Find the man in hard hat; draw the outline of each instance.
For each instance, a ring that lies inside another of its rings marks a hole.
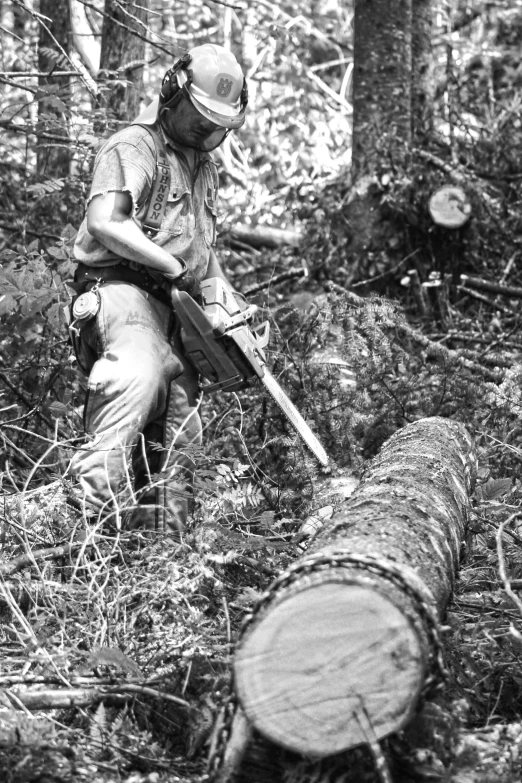
[[[74,286],[79,298],[73,303],[71,333],[80,365],[89,375],[84,421],[90,441],[74,454],[67,474],[78,481],[88,508],[119,520],[121,504],[133,507],[129,526],[182,532],[187,518],[195,448],[201,443],[198,376],[184,356],[170,298],[172,285],[197,296],[198,283],[205,278],[224,276],[215,253],[218,188],[217,170],[209,152],[223,142],[229,132],[243,125],[247,101],[246,81],[235,57],[221,46],[207,44],[195,47],[177,61],[165,75],[159,97],[129,126],[111,136],[97,155],[86,214],[78,233],[74,251],[78,266]]]

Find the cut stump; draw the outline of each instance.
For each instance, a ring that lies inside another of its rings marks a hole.
[[[433,683],[442,666],[438,623],[452,592],[477,464],[472,441],[464,426],[443,418],[429,418],[412,423],[392,436],[366,470],[358,489],[317,535],[305,556],[274,581],[245,623],[234,664],[237,695],[248,720],[269,740],[309,757],[325,757],[364,743],[372,743],[400,729],[411,719],[420,696]]]

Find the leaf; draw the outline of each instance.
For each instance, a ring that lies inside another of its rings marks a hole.
[[[53,417],[58,419],[64,417],[70,413],[70,407],[58,401],[54,401],[48,406],[48,410]]]
[[[137,664],[129,657],[117,648],[109,647],[100,647],[89,656],[88,664],[93,667],[101,665],[113,666],[127,672],[129,672],[138,676],[142,676],[142,673]]]
[[[17,307],[17,300],[10,294],[0,294],[0,317],[8,315],[14,312]]]
[[[54,179],[52,180],[48,180],[28,186],[27,191],[33,194],[39,198],[41,198],[48,195],[62,190],[64,186],[64,179]]]
[[[490,479],[483,485],[477,489],[477,494],[480,500],[485,501],[489,501],[499,499],[508,493],[512,487],[512,480],[508,478],[502,479]]]
[[[62,239],[66,241],[71,241],[75,239],[78,232],[71,224],[67,224],[65,228],[63,229],[62,234]]]
[[[89,732],[90,738],[97,747],[98,749],[98,754],[103,750],[105,743],[105,739],[107,728],[107,721],[105,708],[103,702],[100,703],[92,718],[89,728]]]
[[[247,586],[234,600],[234,604],[240,607],[244,608],[249,607],[255,603],[261,596],[262,592],[251,587]]]

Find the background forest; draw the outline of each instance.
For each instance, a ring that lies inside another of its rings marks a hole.
[[[452,417],[465,424],[476,439],[480,465],[474,512],[465,546],[457,593],[445,619],[448,678],[436,698],[422,706],[416,724],[383,744],[383,769],[364,747],[318,764],[293,758],[259,740],[240,779],[292,783],[355,781],[517,782],[522,778],[520,700],[522,554],[520,460],[522,381],[520,322],[522,230],[522,2],[518,0],[402,0],[395,4],[392,41],[380,41],[378,20],[387,16],[387,0],[323,0],[244,3],[154,0],[0,0],[0,346],[0,477],[3,514],[0,557],[0,777],[11,783],[35,781],[202,781],[216,716],[230,687],[230,662],[241,617],[278,573],[301,554],[310,534],[344,498],[338,487],[354,481],[389,436],[405,424],[426,416]],[[196,523],[184,543],[134,536],[70,547],[82,519],[60,481],[73,447],[81,443],[85,381],[75,364],[64,318],[75,233],[83,215],[93,160],[101,140],[137,115],[154,97],[163,74],[180,53],[209,40],[232,48],[248,77],[249,109],[246,125],[217,151],[222,199],[218,252],[231,279],[271,322],[270,367],[332,455],[332,467],[322,472],[261,390],[209,397],[204,403],[205,446],[198,460]],[[446,184],[463,189],[471,215],[460,227],[440,226],[429,212],[430,197]],[[371,56],[389,52],[379,72]]]

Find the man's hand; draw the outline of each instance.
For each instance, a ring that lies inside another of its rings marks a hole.
[[[179,290],[187,293],[194,298],[200,293],[200,284],[191,270],[186,269],[181,275],[171,280],[172,284]]]

